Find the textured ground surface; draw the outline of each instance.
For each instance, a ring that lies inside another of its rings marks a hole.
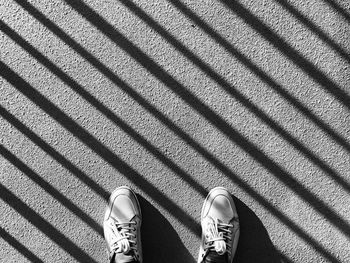
[[[114,0],[57,0],[47,1],[1,0],[0,5],[0,241],[0,262],[106,262],[105,246],[102,234],[102,220],[106,200],[116,186],[129,185],[139,194],[144,217],[142,230],[145,262],[195,262],[200,238],[200,212],[203,200],[210,189],[219,185],[227,187],[235,197],[241,221],[241,237],[235,262],[350,262],[350,53],[350,6],[348,1],[323,0],[301,1],[273,0],[216,0],[191,1],[169,0],[152,1]]]

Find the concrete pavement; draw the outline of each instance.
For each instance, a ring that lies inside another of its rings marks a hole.
[[[103,214],[108,196],[116,186],[128,185],[136,191],[139,197],[144,217],[142,233],[145,262],[196,262],[200,238],[200,214],[202,203],[210,189],[216,186],[224,186],[230,190],[237,205],[241,223],[241,236],[235,262],[350,262],[350,175],[350,38],[350,5],[345,1],[291,1],[279,0],[257,1],[187,1],[169,0],[155,1],[69,0],[35,1],[5,0],[0,3],[0,210],[0,262],[107,262],[102,226]]]

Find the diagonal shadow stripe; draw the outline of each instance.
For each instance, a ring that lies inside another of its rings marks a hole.
[[[215,157],[174,123],[163,114],[150,104],[102,63],[65,33],[50,20],[31,5],[23,1],[22,3],[24,8],[39,21],[55,34],[63,41],[89,62],[106,77],[121,88],[125,92],[149,112],[153,115],[167,127],[205,158],[209,162],[213,165],[222,173],[236,184],[247,193],[256,201],[266,209],[300,237],[303,239],[322,255],[333,262],[339,262],[333,255],[323,247],[314,239],[281,212],[269,203],[270,202],[260,195],[235,174],[228,167]]]
[[[0,145],[0,154],[19,170],[23,173],[29,178],[43,189],[54,198],[57,200],[74,214],[78,217],[95,231],[103,238],[103,230],[101,226],[82,210],[71,201],[62,194],[48,182],[30,168],[23,162],[8,150],[2,145]]]
[[[262,151],[240,134],[228,124],[225,121],[222,117],[217,114],[196,97],[181,84],[149,57],[121,34],[98,14],[83,2],[79,0],[72,1],[64,0],[86,19],[120,47],[123,49],[141,65],[166,85],[196,111],[206,118],[209,122],[215,126],[232,141],[233,141],[267,169],[278,179],[307,202],[311,204],[315,210],[322,214],[338,229],[348,236],[350,236],[350,228],[349,224],[324,202],[300,183],[290,174],[281,167],[274,161],[268,158]]]
[[[0,104],[0,116],[1,116],[15,127],[37,145],[44,151],[55,159],[59,163],[64,167],[71,172],[85,184],[92,189],[95,193],[99,195],[107,202],[110,194],[87,175],[66,158],[57,151],[22,123],[4,108]]]
[[[0,19],[0,30],[5,33],[13,40],[42,64],[58,77],[73,90],[77,93],[98,110],[105,116],[147,150],[155,157],[179,175],[190,185],[204,197],[207,195],[207,191],[194,180],[180,167],[167,157],[161,153],[161,151],[154,146],[147,140],[144,138],[125,122],[106,106],[87,91],[73,79],[65,73],[26,41],[2,21]],[[84,178],[85,182],[86,178]],[[90,178],[89,182],[91,182]]]
[[[19,213],[19,214],[42,232],[58,245],[79,262],[84,263],[89,262],[94,263],[98,263],[68,238],[60,232],[52,225],[39,215],[31,208],[20,199],[13,193],[0,183],[0,198],[4,201]]]
[[[322,0],[325,2],[340,14],[346,19],[349,24],[350,22],[350,15],[347,10],[342,7],[333,0]]]
[[[291,46],[288,43],[272,30],[261,20],[253,14],[246,8],[242,4],[235,0],[231,1],[227,0],[220,0],[220,1],[246,22],[250,26],[287,57],[296,65],[305,72],[320,85],[324,87],[326,91],[327,91],[340,101],[345,106],[350,110],[350,96],[343,90],[339,87],[337,83],[327,77],[323,72],[318,69],[300,53]]]
[[[332,48],[348,62],[350,62],[350,57],[349,53],[345,50],[332,39],[318,26],[297,10],[292,4],[288,3],[288,1],[284,0],[274,0],[287,10],[294,16],[302,23],[311,30],[315,32],[319,38]]]
[[[10,245],[14,248],[25,257],[32,262],[39,263],[44,263],[44,262],[26,247],[11,235],[3,228],[0,225],[0,237],[3,239]]]
[[[7,65],[0,61],[0,76],[2,76],[19,91],[60,124],[92,150],[113,167],[122,174],[130,181],[141,188],[146,192],[160,205],[168,211],[181,222],[189,228],[195,235],[200,236],[200,225],[174,202],[165,195],[149,182],[140,174],[135,169],[131,167],[108,148],[100,142],[97,139],[76,123],[68,116],[56,106],[36,90],[28,83],[8,67]]]
[[[210,77],[226,91],[236,99],[239,101],[257,117],[265,123],[272,129],[277,132],[291,145],[311,161],[324,171],[334,180],[347,191],[350,192],[350,184],[331,167],[319,158],[302,143],[293,136],[285,129],[256,106],[246,97],[232,86],[221,76],[213,70],[203,61],[189,50],[185,46],[151,18],[142,10],[129,0],[121,0],[122,3],[157,32],[164,38],[193,62],[204,72]]]
[[[254,74],[290,103],[293,106],[301,112],[305,116],[308,118],[346,150],[350,153],[350,145],[347,140],[343,138],[340,134],[335,131],[327,124],[323,120],[318,117],[309,109],[296,99],[284,88],[279,84],[261,68],[256,65],[249,59],[235,48],[232,44],[227,41],[204,21],[178,0],[167,0],[170,2],[191,20],[195,23],[218,43],[250,70]]]

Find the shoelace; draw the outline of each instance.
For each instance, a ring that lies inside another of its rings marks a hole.
[[[225,224],[221,222],[220,223],[218,219],[213,219],[208,217],[207,219],[206,217],[204,224],[206,225],[205,230],[206,230],[205,235],[205,244],[204,248],[205,252],[210,251],[215,251],[220,255],[222,255],[227,251],[230,255],[231,251],[231,236],[233,225],[231,224]]]
[[[136,237],[135,233],[136,229],[134,225],[137,223],[133,221],[124,223],[117,223],[112,220],[111,219],[109,223],[110,225],[114,235],[112,235],[112,242],[111,249],[119,253],[127,254],[130,250],[136,250]]]

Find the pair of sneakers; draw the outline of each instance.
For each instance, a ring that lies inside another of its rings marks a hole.
[[[234,202],[229,192],[224,187],[216,187],[210,191],[203,204],[201,215],[202,236],[197,263],[232,263],[235,252],[237,247],[239,235],[239,220]],[[142,218],[140,206],[137,198],[134,192],[128,186],[122,186],[113,191],[111,195],[106,209],[103,228],[109,254],[109,259],[111,263],[143,263],[141,240],[141,224]]]

